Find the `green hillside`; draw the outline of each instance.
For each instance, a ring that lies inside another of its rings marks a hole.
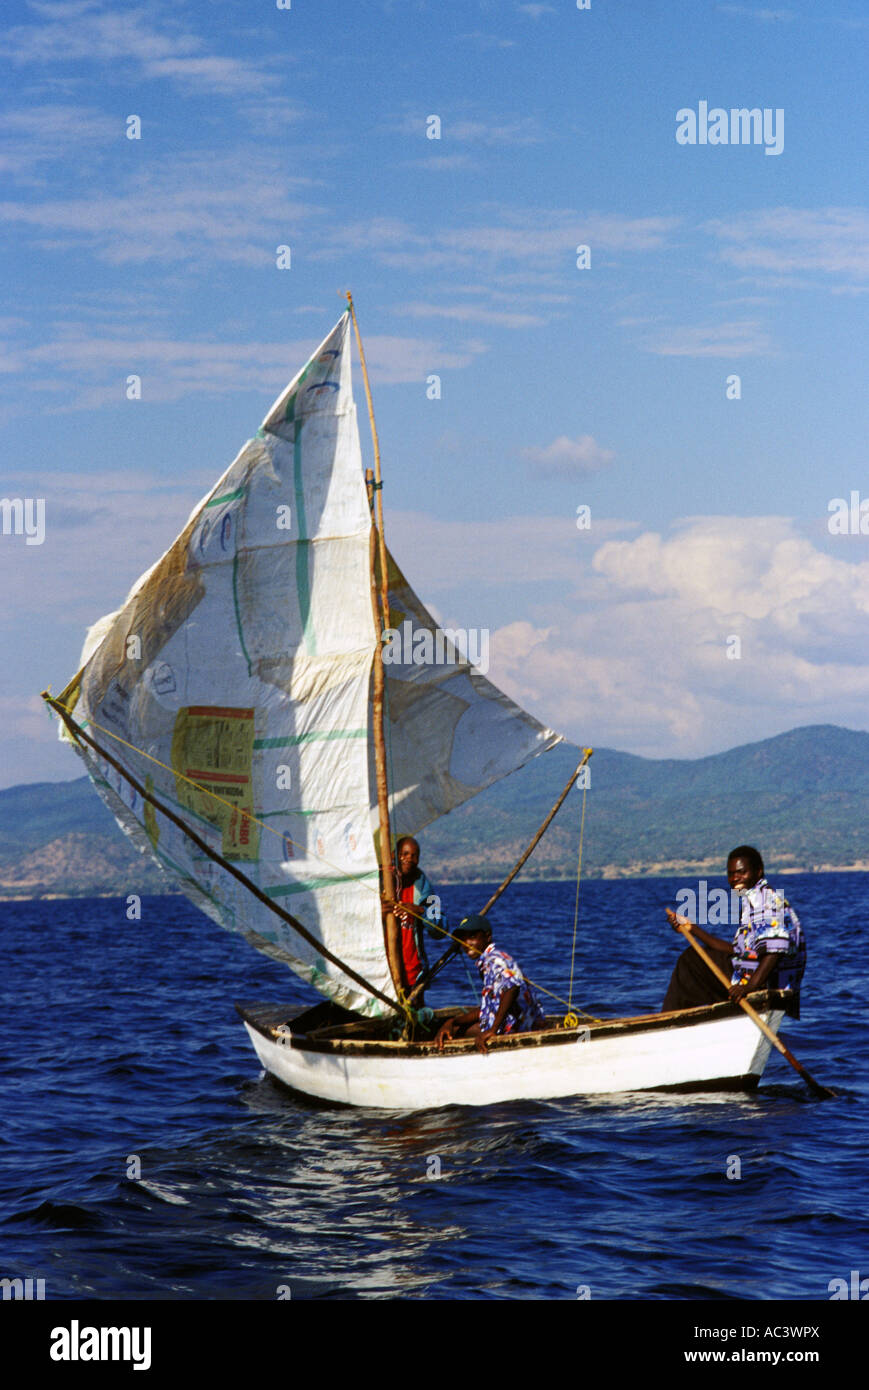
[[[650,760],[603,748],[593,753],[586,811],[584,873],[593,876],[639,875],[688,870],[720,871],[727,851],[741,841],[758,845],[772,871],[869,866],[865,828],[869,820],[869,733],[815,725],[698,760]],[[14,787],[0,792],[0,896],[167,891],[167,882],[157,867],[133,849],[85,778],[74,781]],[[578,761],[578,749],[562,744],[421,833],[424,866],[435,882],[490,880],[507,872],[543,819]],[[575,789],[523,873],[526,877],[571,878],[576,872],[581,794]]]
[[[592,757],[586,816],[584,870],[589,873],[664,872],[670,866],[720,864],[729,849],[739,842],[757,843],[771,868],[844,867],[869,862],[865,829],[869,815],[869,734],[829,726],[811,726],[699,760],[650,760],[606,749],[597,750]],[[490,878],[507,866],[530,838],[577,763],[578,749],[563,745],[487,791],[423,834],[427,863],[442,876],[462,865],[462,878],[470,874],[474,861],[482,861],[479,877]],[[574,790],[525,871],[543,877],[574,876],[576,862],[581,794]]]

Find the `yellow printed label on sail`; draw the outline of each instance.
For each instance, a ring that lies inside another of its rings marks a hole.
[[[172,762],[176,774],[176,793],[180,803],[222,830],[222,855],[228,859],[256,860],[259,847],[259,826],[249,817],[253,812],[252,763],[254,739],[254,710],[228,707],[191,706],[178,711],[173,731]]]

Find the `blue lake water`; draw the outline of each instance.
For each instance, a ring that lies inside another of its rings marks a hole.
[[[800,1023],[785,1022],[784,1037],[810,1072],[839,1091],[836,1100],[815,1101],[781,1056],[773,1054],[756,1095],[642,1095],[393,1113],[321,1106],[283,1091],[265,1078],[232,1004],[238,998],[305,1003],[316,998],[289,972],[214,925],[181,898],[144,898],[140,922],[127,921],[124,900],[63,900],[0,905],[3,947],[0,1124],[0,1274],[45,1278],[47,1299],[276,1299],[282,1287],[291,1297],[573,1299],[584,1285],[593,1299],[829,1299],[829,1282],[857,1270],[869,1278],[869,1082],[869,1041],[865,1027],[866,959],[860,944],[869,905],[869,877],[858,874],[788,876],[783,883],[805,926],[810,954]],[[686,881],[650,879],[583,884],[574,1000],[600,1017],[658,1009],[681,944],[661,913]],[[575,890],[569,883],[514,886],[493,914],[496,936],[534,979],[566,994]],[[472,983],[459,963],[427,1001],[471,1003]],[[442,890],[451,917],[481,906],[489,892],[478,886]],[[731,1157],[740,1159],[741,1179],[726,1177]]]

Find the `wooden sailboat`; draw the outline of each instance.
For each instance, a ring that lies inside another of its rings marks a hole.
[[[292,1017],[288,1011],[262,1004],[237,1004],[262,1066],[285,1085],[323,1099],[361,1106],[418,1109],[452,1104],[485,1105],[504,1101],[654,1090],[676,1091],[751,1090],[757,1086],[772,1045],[737,1007],[724,1003],[706,1007],[564,1028],[561,1018],[547,1017],[545,1030],[493,1038],[484,1057],[469,1039],[456,1040],[439,1053],[433,1041],[407,1042],[391,1039],[385,1024],[357,1023],[319,1026],[313,1011]],[[750,997],[766,1022],[776,1031],[783,1016],[774,996],[761,994]],[[434,1025],[454,1011],[436,1010]]]
[[[122,607],[89,630],[79,671],[59,697],[45,696],[120,826],[204,912],[310,982],[332,1005],[294,1014],[275,1005],[237,1005],[261,1063],[277,1080],[314,1096],[364,1106],[410,1108],[649,1089],[748,1088],[757,1085],[772,1044],[731,1004],[587,1025],[550,1018],[538,1032],[495,1038],[484,1057],[463,1039],[438,1052],[432,1036],[440,1016],[422,1023],[402,992],[396,918],[381,905],[394,899],[390,812],[413,834],[561,740],[497,690],[441,632],[385,548],[379,463],[366,486],[351,384],[351,306],[269,411],[260,428],[193,513],[172,547],[136,584]],[[384,635],[400,629],[413,635],[404,659],[385,665]],[[766,993],[752,1001],[774,1033],[784,1016],[779,997]]]

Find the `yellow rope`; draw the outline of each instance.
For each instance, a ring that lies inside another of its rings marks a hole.
[[[564,1021],[565,1028],[577,1026],[578,1020],[572,1006],[572,994],[574,974],[579,899],[584,837],[584,824],[586,808],[587,786],[587,781],[583,787],[581,819],[578,855],[576,886],[574,922],[570,974],[568,1012]]]
[[[109,736],[139,756],[148,760],[164,769],[174,777],[187,783],[195,789],[237,813],[239,807],[203,785],[129,742],[92,719],[88,719],[87,724],[81,727],[89,727]],[[271,826],[251,812],[245,811],[240,813],[248,820],[306,853],[311,852],[287,835]],[[345,870],[314,851],[313,857],[345,877],[352,878]],[[379,890],[360,878],[357,881],[374,893],[379,896]],[[62,706],[71,717],[73,713],[67,706]],[[60,701],[53,698],[47,703],[55,703],[61,705]]]
[[[104,733],[136,754],[156,764],[176,778],[182,780],[206,795],[237,812],[238,807],[188,776],[178,771],[154,756],[140,749],[112,731],[100,725],[92,719],[88,719],[86,726]],[[283,840],[285,839],[299,848],[303,847],[250,812],[243,812],[244,817]],[[571,1007],[568,1001],[525,976],[528,983],[541,992],[550,996],[560,1003],[564,1003]],[[448,929],[430,921],[428,925],[458,945],[463,944]],[[322,856],[313,854],[319,861],[347,877],[346,871]],[[428,922],[424,915],[409,904],[401,903],[402,910]],[[362,878],[355,880],[379,897],[380,891]],[[61,705],[61,701],[51,696],[47,703]],[[580,1011],[584,1016],[596,1022],[602,1021]],[[62,705],[68,714],[73,714],[66,705]],[[578,1026],[578,1019],[576,1025],[568,1025],[565,1020],[565,1026]]]
[[[461,948],[463,944],[460,938],[455,937],[447,928],[437,923],[431,922],[416,907],[402,902],[401,909],[423,921],[433,930],[448,938]],[[573,1008],[569,1001],[551,990],[534,981],[523,971],[523,979],[536,990],[549,996],[572,1010]],[[604,1021],[576,1006],[579,1014],[583,1017],[597,1023]],[[568,1023],[566,1019],[572,1015],[566,1015],[563,1026],[568,1027],[578,1027],[579,1020],[573,1012],[574,1023]]]

